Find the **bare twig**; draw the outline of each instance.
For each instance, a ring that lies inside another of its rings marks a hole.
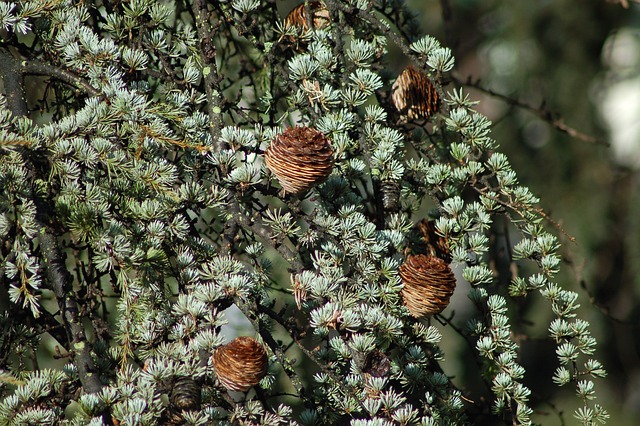
[[[31,59],[21,64],[21,72],[26,75],[37,75],[54,77],[81,90],[91,96],[100,96],[101,92],[96,89],[83,79],[71,72],[54,66],[52,65],[43,63],[35,59]]]
[[[491,90],[482,86],[480,80],[472,80],[470,76],[465,80],[460,79],[455,76],[451,76],[454,82],[461,86],[471,87],[476,89],[495,98],[499,99],[512,106],[526,110],[532,113],[541,119],[547,122],[553,127],[560,131],[565,133],[574,138],[586,142],[598,145],[609,146],[609,142],[593,136],[581,132],[569,126],[565,123],[560,115],[549,110],[543,105],[536,107],[506,95]]]

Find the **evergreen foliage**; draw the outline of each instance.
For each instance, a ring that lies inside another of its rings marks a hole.
[[[0,26],[4,29],[0,63],[5,92],[0,115],[0,260],[2,290],[9,300],[2,305],[0,424],[139,425],[169,424],[432,425],[476,424],[487,417],[525,425],[541,421],[532,410],[542,402],[524,383],[529,372],[520,365],[518,302],[526,297],[542,297],[554,319],[545,327],[556,346],[557,370],[547,381],[574,388],[581,405],[573,415],[582,425],[604,423],[608,414],[595,400],[594,380],[606,375],[587,322],[577,317],[578,297],[555,279],[560,265],[557,238],[550,233],[536,197],[521,182],[490,133],[491,124],[465,92],[446,83],[454,64],[452,52],[433,37],[420,35],[402,1],[334,0],[304,3],[305,25],[286,24],[274,0],[81,2],[37,0],[0,4]],[[415,226],[430,210],[438,234],[448,241],[453,267],[469,285],[467,303],[476,314],[462,325],[451,310],[427,319],[415,319],[403,304],[398,269],[419,237]],[[285,127],[313,127],[330,139],[335,159],[332,175],[303,195],[285,193],[264,161],[265,150]],[[227,341],[221,331],[234,304],[250,322],[269,356],[269,369],[259,384],[246,393],[229,393],[217,378],[211,355]],[[388,50],[397,48],[415,68],[430,78],[442,103],[430,118],[411,120],[395,111],[390,94],[395,77],[385,70]],[[442,370],[448,361],[440,343],[455,333],[467,340],[487,391],[474,391]],[[514,235],[499,242],[507,245],[508,259],[497,256],[496,240],[508,228]],[[29,80],[39,87],[34,96],[23,89]]]

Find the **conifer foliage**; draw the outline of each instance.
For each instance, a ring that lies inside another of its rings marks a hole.
[[[205,425],[209,424],[394,425],[474,424],[488,416],[525,426],[536,420],[532,409],[541,403],[525,384],[531,372],[520,365],[520,346],[513,329],[520,299],[534,293],[546,302],[557,370],[547,381],[575,389],[580,406],[573,415],[583,424],[604,423],[608,413],[596,403],[594,380],[604,375],[587,322],[576,317],[577,295],[554,280],[560,265],[557,239],[547,230],[535,196],[522,184],[490,134],[491,123],[462,90],[443,83],[455,64],[451,51],[431,36],[419,34],[401,0],[332,0],[300,2],[289,17],[276,0],[146,0],[81,2],[38,0],[0,4],[0,73],[5,91],[0,112],[0,287],[3,294],[0,343],[0,425]],[[466,339],[488,392],[477,394],[460,379],[450,377],[441,341],[454,335]],[[499,283],[506,272],[494,265],[495,224],[506,224],[519,235],[510,246],[510,262],[521,267],[507,288]],[[410,66],[399,78],[387,72],[389,49],[398,50]],[[227,320],[241,315],[252,324],[251,336],[233,336]],[[459,320],[448,301],[456,287],[457,302],[474,316]],[[432,249],[420,250],[421,224],[429,224]]]

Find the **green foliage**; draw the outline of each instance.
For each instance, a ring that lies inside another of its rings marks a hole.
[[[560,264],[557,239],[546,230],[537,198],[524,186],[490,134],[491,123],[461,89],[445,87],[446,75],[454,66],[452,52],[430,36],[419,37],[401,1],[325,1],[331,25],[307,31],[287,29],[273,1],[194,2],[139,0],[90,4],[46,1],[0,6],[0,21],[16,51],[1,54],[20,55],[19,78],[46,63],[38,74],[51,78],[37,107],[25,118],[9,92],[0,117],[0,219],[2,284],[11,302],[4,305],[2,348],[14,350],[3,359],[0,424],[261,424],[446,425],[473,424],[484,414],[525,426],[534,422],[533,408],[541,403],[524,383],[529,372],[520,363],[517,300],[539,293],[554,318],[548,327],[559,365],[551,380],[559,386],[574,385],[581,405],[574,415],[583,424],[605,423],[607,412],[595,402],[594,380],[607,374],[594,357],[596,343],[586,321],[577,318],[577,294],[555,282]],[[415,320],[402,302],[399,270],[414,230],[428,208],[435,214],[437,232],[448,240],[455,266],[470,286],[468,298],[476,313],[464,325],[452,315]],[[264,162],[264,150],[284,126],[312,126],[330,138],[337,162],[330,177],[305,198],[283,194]],[[225,342],[233,305],[250,323],[269,351],[271,365],[267,376],[244,398],[228,393],[217,379],[210,355]],[[422,124],[399,119],[390,99],[393,78],[383,71],[391,45],[430,78],[445,101],[439,112]],[[442,370],[448,361],[440,343],[455,333],[467,339],[489,392],[479,397]],[[502,223],[519,234],[517,242],[505,241],[513,255],[509,262],[523,266],[516,275],[495,266],[495,238]],[[177,382],[185,378],[195,381],[201,394],[197,406],[182,410],[169,398]],[[46,336],[57,348],[47,359],[69,358],[65,367],[41,368],[35,360],[38,341]]]

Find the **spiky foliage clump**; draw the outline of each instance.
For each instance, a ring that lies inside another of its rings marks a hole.
[[[545,230],[536,199],[518,178],[490,134],[491,121],[476,111],[465,92],[441,84],[455,64],[450,50],[431,37],[417,35],[401,2],[350,0],[305,4],[307,21],[314,21],[319,6],[323,25],[286,25],[272,0],[235,0],[227,2],[183,1],[80,2],[38,1],[0,5],[4,44],[0,49],[6,95],[0,117],[0,219],[2,286],[10,301],[3,305],[1,424],[293,424],[312,425],[473,424],[480,416],[491,415],[518,424],[531,424],[534,401],[524,381],[528,373],[519,363],[519,347],[511,323],[517,319],[512,301],[538,292],[555,318],[548,327],[557,348],[558,370],[550,381],[575,386],[583,404],[575,414],[584,425],[606,419],[606,412],[594,402],[593,377],[604,376],[587,323],[576,318],[577,296],[554,281],[560,262],[557,239]],[[417,320],[403,304],[399,270],[426,206],[436,215],[435,232],[446,240],[453,264],[470,287],[468,296],[477,314],[463,326],[450,316]],[[311,127],[328,139],[333,161],[309,193],[282,193],[265,164],[264,153],[289,127]],[[232,311],[250,321],[258,344],[267,347],[270,367],[251,378],[253,389],[245,396],[229,393],[216,373],[212,355],[230,340],[222,333]],[[391,45],[430,82],[429,91],[443,100],[419,123],[391,119],[398,115],[390,95],[395,78],[382,71]],[[444,333],[459,333],[470,342],[491,398],[476,397],[442,372],[447,360],[439,346]],[[498,285],[490,245],[499,221],[521,232],[510,261],[529,262],[535,271],[512,277],[509,289]],[[41,87],[38,104],[26,104],[23,87],[34,74]],[[35,353],[46,353],[50,362],[38,364]]]

